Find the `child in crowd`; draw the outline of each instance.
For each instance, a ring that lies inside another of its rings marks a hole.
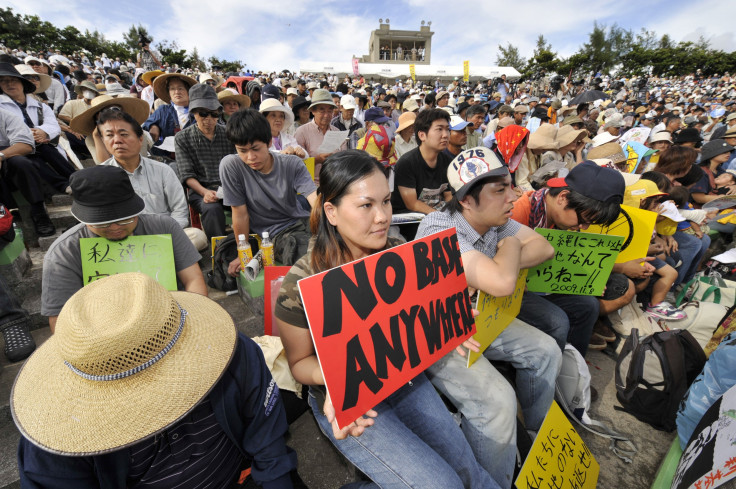
[[[680,187],[673,187],[670,191],[670,196],[679,210],[686,212],[682,215],[687,219],[677,224],[677,229],[689,234],[693,234],[699,238],[709,231],[709,227],[706,223],[707,212],[703,210],[695,210],[689,201],[690,193],[687,188],[679,186]]]

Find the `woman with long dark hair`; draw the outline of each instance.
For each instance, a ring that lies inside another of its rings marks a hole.
[[[323,375],[315,351],[297,284],[298,280],[347,263],[400,244],[399,240],[387,236],[392,214],[390,189],[382,165],[362,151],[350,150],[331,155],[322,166],[318,196],[311,215],[312,242],[306,255],[295,264],[284,280],[277,302],[275,311],[280,333],[292,374],[298,382],[310,386],[309,403],[321,430],[345,457],[381,488],[431,487],[454,488],[478,488],[499,487],[478,464],[462,432],[423,373],[346,427],[337,426],[331,401],[325,392]],[[360,487],[375,487],[374,483],[362,483]]]

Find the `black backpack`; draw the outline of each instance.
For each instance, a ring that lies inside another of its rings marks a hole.
[[[237,256],[237,242],[233,233],[230,233],[226,238],[219,242],[215,248],[213,269],[207,273],[207,281],[209,286],[216,289],[224,291],[229,291],[237,289],[236,279],[228,274],[228,266]]]
[[[649,424],[656,429],[671,432],[676,428],[676,415],[678,407],[690,385],[702,370],[706,360],[703,350],[690,333],[685,330],[674,330],[658,332],[639,340],[638,329],[633,329],[622,349],[617,362],[615,375],[617,398],[624,408],[616,406],[616,410],[623,410],[633,415],[638,419]]]

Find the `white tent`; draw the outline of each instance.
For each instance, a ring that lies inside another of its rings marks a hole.
[[[408,78],[410,73],[408,64],[372,63],[359,63],[359,70],[360,74],[367,77],[377,77],[389,79]],[[438,78],[442,79],[463,78],[463,65],[452,66],[444,65],[422,65],[416,64],[415,69],[416,77],[424,80]],[[300,72],[318,74],[330,73],[342,76],[353,73],[352,63],[313,61],[300,62]],[[513,67],[483,66],[475,66],[471,63],[469,67],[471,80],[494,78],[506,74],[507,78],[511,80],[520,77],[520,73]]]

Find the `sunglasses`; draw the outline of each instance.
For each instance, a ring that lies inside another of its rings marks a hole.
[[[129,219],[106,224],[95,225],[93,224],[89,224],[89,226],[98,229],[103,229],[108,228],[113,224],[115,224],[119,226],[123,226],[128,225],[136,221],[136,217],[133,218]]]
[[[210,117],[214,119],[218,119],[220,116],[220,112],[218,111],[198,111],[194,113],[200,116],[200,117],[205,118]]]
[[[216,86],[216,82],[213,80],[207,80],[205,83],[210,86],[214,87]]]

